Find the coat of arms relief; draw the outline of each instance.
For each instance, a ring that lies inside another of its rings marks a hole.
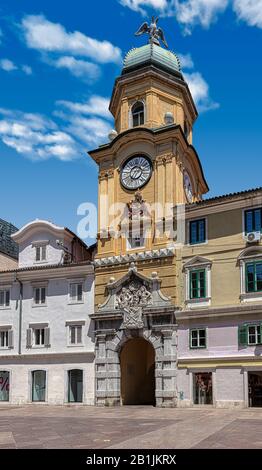
[[[139,281],[133,280],[128,285],[124,286],[118,294],[116,300],[116,309],[120,309],[124,311],[124,319],[123,328],[143,328],[144,324],[143,323],[142,316],[143,308],[151,304],[152,304],[152,294],[147,289],[145,285]]]

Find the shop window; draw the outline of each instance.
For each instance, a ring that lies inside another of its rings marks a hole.
[[[9,400],[10,379],[10,373],[7,371],[0,371],[0,402],[3,401],[8,402]]]
[[[81,403],[83,400],[83,370],[79,370],[75,369],[77,370],[72,370],[68,371],[68,402],[71,403]]]
[[[195,373],[193,375],[194,397],[194,404],[201,405],[210,405],[213,403],[212,384],[212,373]]]
[[[32,371],[32,401],[35,402],[45,402],[46,396],[46,371],[40,370],[36,371]]]

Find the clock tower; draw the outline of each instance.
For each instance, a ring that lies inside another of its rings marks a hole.
[[[180,302],[178,288],[181,250],[177,249],[178,219],[185,205],[199,201],[208,189],[198,155],[193,146],[193,128],[197,112],[191,93],[181,71],[179,60],[175,53],[161,47],[158,39],[164,36],[156,22],[147,28],[150,38],[148,45],[130,50],[124,60],[121,76],[116,79],[110,104],[110,110],[115,120],[115,130],[108,135],[110,142],[90,152],[90,156],[97,164],[99,169],[98,232],[98,248],[95,261],[96,273],[96,312],[93,316],[96,339],[96,405],[137,404],[155,404],[159,406],[176,406],[177,400],[176,376],[177,372],[177,341],[175,312]]]

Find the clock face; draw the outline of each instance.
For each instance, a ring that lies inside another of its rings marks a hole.
[[[186,196],[187,199],[189,203],[192,203],[193,199],[193,191],[191,181],[189,176],[185,171],[184,176],[184,188]]]
[[[145,156],[141,155],[137,155],[127,160],[124,165],[121,171],[121,182],[124,187],[129,190],[141,188],[143,186],[150,180],[152,171],[152,166],[150,160]]]

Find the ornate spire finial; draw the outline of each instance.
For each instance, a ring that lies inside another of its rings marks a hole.
[[[162,41],[166,48],[168,48],[168,45],[165,39],[164,33],[162,29],[157,26],[159,19],[160,18],[155,18],[153,15],[152,20],[152,21],[150,25],[146,22],[142,24],[138,31],[135,34],[135,36],[140,36],[144,34],[149,34],[149,43],[151,44],[155,44],[159,46],[160,46],[160,40]]]

